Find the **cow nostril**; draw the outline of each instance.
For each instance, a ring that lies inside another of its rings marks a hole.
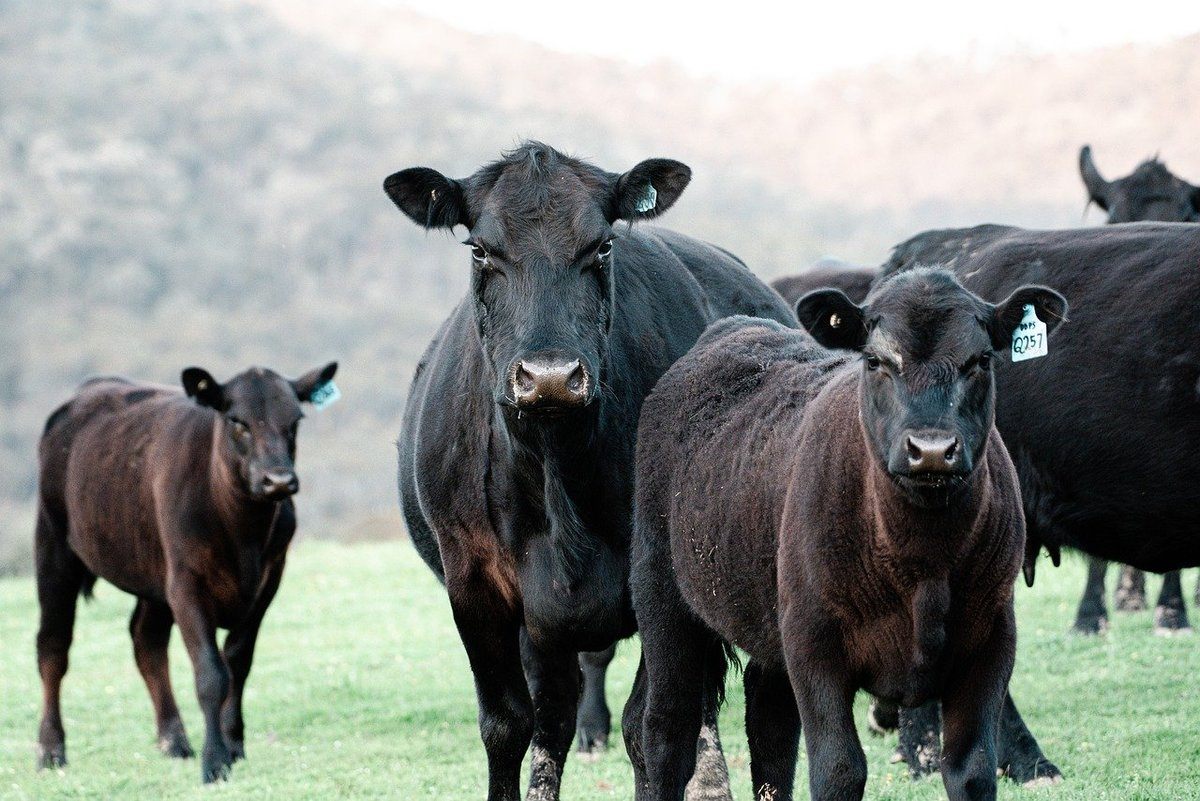
[[[523,395],[532,393],[536,388],[536,380],[523,361],[518,361],[515,367],[513,385],[516,392]]]
[[[917,461],[921,459],[923,454],[921,449],[913,440],[911,436],[906,438],[905,443],[908,455],[912,460]]]
[[[959,442],[956,437],[945,450],[944,456],[947,463],[952,463],[956,460],[958,452]]]
[[[577,360],[573,362],[573,367],[568,364],[569,373],[566,380],[566,386],[569,391],[575,394],[582,394],[586,388],[587,384],[587,372],[579,361]]]

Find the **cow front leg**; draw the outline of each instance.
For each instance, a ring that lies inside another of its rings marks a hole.
[[[214,619],[202,590],[202,584],[191,574],[173,577],[168,586],[168,602],[193,665],[197,697],[205,720],[205,736],[201,764],[202,780],[207,783],[228,778],[232,759],[221,731],[221,710],[229,691],[230,681],[228,668],[217,645]]]
[[[1184,598],[1180,571],[1171,571],[1163,575],[1163,585],[1154,612],[1155,635],[1166,636],[1183,633],[1190,633],[1192,629],[1189,622]]]
[[[611,715],[606,699],[605,684],[608,667],[615,656],[616,644],[602,651],[579,653],[579,662],[583,678],[583,687],[576,720],[577,750],[582,754],[595,754],[606,750],[611,726]]]
[[[1071,629],[1077,633],[1087,635],[1101,634],[1108,629],[1108,620],[1105,599],[1105,585],[1108,561],[1092,556],[1088,556],[1088,571],[1084,591],[1079,604],[1075,621]],[[1117,597],[1120,598],[1120,587],[1117,592]],[[1122,608],[1118,599],[1118,608]]]
[[[521,653],[534,710],[534,726],[531,748],[530,781],[526,797],[528,801],[558,801],[562,774],[575,730],[575,721],[580,695],[580,674],[578,652],[540,647],[531,640],[526,629],[521,628]]]
[[[224,643],[223,653],[230,672],[230,691],[222,708],[221,721],[222,732],[233,762],[245,758],[243,703],[244,688],[252,666],[257,638],[264,616],[279,586],[284,566],[282,560],[270,567],[261,590],[246,618],[229,632]]]

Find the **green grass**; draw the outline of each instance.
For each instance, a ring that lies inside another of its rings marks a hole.
[[[101,582],[95,602],[81,605],[63,700],[70,765],[65,770],[35,773],[33,754],[41,698],[32,645],[37,615],[32,579],[0,579],[0,798],[201,798],[205,799],[482,798],[485,770],[471,679],[443,591],[405,542],[351,547],[308,542],[295,547],[279,596],[267,617],[246,696],[248,760],[235,766],[231,782],[207,788],[200,786],[198,762],[166,759],[155,750],[151,708],[133,662],[126,627],[132,600]],[[1021,642],[1013,690],[1041,744],[1068,777],[1057,789],[1027,790],[1002,782],[1001,799],[1194,799],[1200,797],[1200,643],[1193,638],[1162,639],[1151,636],[1149,613],[1119,616],[1106,638],[1091,639],[1067,635],[1083,573],[1079,560],[1056,571],[1044,564],[1035,590],[1017,589]],[[631,771],[619,744],[594,764],[572,760],[566,768],[565,799],[631,798]],[[870,767],[867,798],[934,799],[943,797],[940,780],[913,782],[888,760],[896,739],[863,736]],[[750,798],[740,687],[731,686],[722,725],[737,798]],[[173,680],[194,747],[202,734],[187,658],[177,636],[172,640]],[[609,692],[619,714],[635,668],[637,645],[622,645],[610,676]],[[798,797],[806,798],[806,772],[801,758]]]

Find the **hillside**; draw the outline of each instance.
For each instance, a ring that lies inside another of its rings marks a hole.
[[[1200,151],[1189,136],[1200,101],[1200,40],[998,64],[994,70],[924,62],[838,75],[810,87],[740,86],[694,78],[668,65],[637,69],[610,60],[566,55],[512,39],[468,35],[410,12],[354,2],[149,0],[16,0],[0,5],[0,355],[0,567],[28,564],[37,436],[45,416],[85,376],[113,372],[174,384],[182,366],[199,363],[222,378],[253,362],[294,374],[332,357],[341,360],[342,404],[305,422],[300,434],[301,530],[305,536],[357,538],[396,533],[393,442],[410,373],[426,340],[463,291],[467,263],[453,237],[421,232],[401,217],[379,189],[385,174],[418,163],[463,175],[525,136],[536,136],[616,170],[655,154],[691,163],[697,179],[666,222],[727,246],[767,277],[795,271],[824,253],[877,262],[890,244],[922,227],[993,220],[1046,225],[1077,225],[1083,198],[1072,167],[1077,144],[1092,140],[1102,169],[1116,174],[1157,148],[1183,174],[1200,180]]]

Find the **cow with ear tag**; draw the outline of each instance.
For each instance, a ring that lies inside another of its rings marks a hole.
[[[130,625],[136,661],[154,705],[160,750],[175,758],[194,755],[172,692],[166,651],[172,626],[178,625],[194,669],[196,691],[206,726],[200,767],[205,783],[227,777],[232,764],[245,755],[242,697],[262,619],[278,587],[296,520],[292,496],[297,492],[296,439],[304,405],[326,405],[337,392],[332,382],[338,364],[332,362],[291,381],[269,369],[253,367],[220,384],[207,370],[192,366],[181,373],[184,391],[115,377],[91,379],[49,417],[39,445],[39,499],[35,551],[41,619],[37,637],[38,665],[45,693],[38,749],[40,766],[61,766],[67,762],[59,691],[66,671],[78,595],[90,595],[97,577],[138,598]],[[216,639],[219,627],[229,631],[222,647]]]
[[[1046,287],[1024,285],[999,304],[985,302],[962,287],[950,272],[920,268],[877,285],[861,306],[836,289],[812,291],[797,303],[797,316],[812,337],[764,320],[736,317],[718,322],[663,376],[643,405],[637,447],[632,599],[643,643],[647,688],[641,707],[625,719],[640,720],[650,799],[681,800],[705,697],[719,691],[720,672],[707,669],[704,655],[739,648],[751,657],[745,672],[747,734],[754,794],[759,798],[791,799],[800,729],[804,727],[811,798],[817,801],[861,799],[868,771],[851,712],[857,690],[909,706],[941,698],[946,720],[942,774],[950,801],[989,801],[996,796],[996,729],[1016,650],[1012,589],[1024,555],[1024,521],[1016,472],[994,425],[995,387],[992,364],[1006,356],[1029,313],[1047,321],[1038,331],[1044,337],[1065,314],[1065,299]]]
[[[491,801],[517,800],[522,759],[532,745],[528,799],[555,799],[579,710],[580,739],[590,745],[607,737],[609,714],[603,702],[603,671],[586,659],[591,686],[581,709],[578,653],[602,651],[635,631],[627,584],[632,506],[632,462],[637,418],[643,398],[670,364],[689,349],[709,322],[732,313],[753,314],[795,326],[792,311],[737,259],[718,247],[645,224],[672,208],[691,178],[689,167],[671,159],[649,158],[623,173],[611,172],[537,142],[528,142],[462,180],[420,166],[388,176],[383,189],[406,216],[425,228],[462,228],[471,288],[433,338],[412,381],[398,444],[400,501],[412,541],[430,568],[443,580],[475,680]],[[723,760],[715,747],[715,699],[711,699],[701,779],[724,786]],[[641,742],[627,740],[637,770]]]

